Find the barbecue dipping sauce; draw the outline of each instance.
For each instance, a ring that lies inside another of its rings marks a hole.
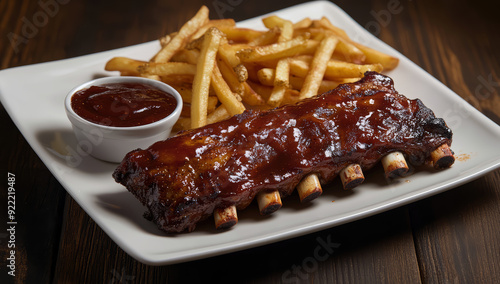
[[[168,93],[161,90],[145,84],[135,83],[111,83],[98,86],[92,86],[88,88],[80,90],[74,94],[71,100],[71,106],[76,113],[83,118],[94,123],[108,126],[123,127],[127,127],[145,125],[163,119],[172,113],[176,107],[177,103],[175,97]]]

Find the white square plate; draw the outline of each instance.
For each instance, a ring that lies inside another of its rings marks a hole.
[[[341,190],[337,182],[325,189],[324,194],[310,204],[300,204],[296,195],[285,199],[283,208],[271,216],[261,217],[253,205],[239,213],[240,221],[232,230],[216,233],[210,220],[201,224],[193,233],[168,236],[159,231],[154,224],[144,219],[142,215],[145,209],[124,187],[115,183],[111,176],[116,165],[100,161],[85,155],[78,147],[64,110],[64,98],[70,89],[95,77],[117,75],[104,71],[104,65],[111,57],[122,56],[147,60],[160,49],[157,41],[70,59],[9,69],[0,71],[0,93],[1,101],[16,125],[34,150],[49,169],[71,195],[101,228],[125,251],[138,260],[147,264],[162,265],[202,258],[266,244],[328,228],[388,210],[444,191],[474,179],[500,166],[500,127],[491,121],[434,78],[396,51],[370,34],[338,7],[328,2],[318,1],[295,6],[272,13],[294,21],[307,17],[315,19],[325,16],[348,33],[354,40],[400,58],[400,66],[387,74],[394,79],[398,91],[410,98],[419,98],[439,116],[445,119],[454,132],[454,140],[452,148],[459,157],[469,157],[457,161],[451,169],[435,172],[420,170],[398,182],[388,184],[382,177],[383,172],[375,169],[367,174],[367,181],[349,194]],[[260,18],[254,18],[237,24],[246,27],[264,29]]]

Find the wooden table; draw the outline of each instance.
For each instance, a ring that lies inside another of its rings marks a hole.
[[[142,264],[125,253],[107,236],[66,192],[32,150],[2,107],[0,111],[2,140],[0,169],[3,176],[10,172],[16,174],[16,215],[23,223],[16,230],[17,268],[15,277],[8,277],[5,262],[8,254],[6,229],[0,232],[1,283],[57,283],[205,283],[209,282],[292,283],[298,281],[316,283],[500,283],[500,171],[495,171],[467,184],[441,194],[368,218],[301,237],[235,253],[179,264],[157,267]],[[500,46],[498,5],[484,0],[468,1],[395,0],[391,1],[342,1],[335,2],[359,23],[437,78],[495,122],[500,124]],[[150,41],[177,29],[202,5],[202,1],[108,1],[58,0],[26,1],[2,0],[0,4],[1,69],[68,58]],[[218,0],[207,2],[212,18],[229,17],[239,21],[293,5],[303,1]],[[26,22],[37,23],[36,31],[25,31],[30,37],[13,45],[8,39],[10,33],[22,34]],[[6,223],[6,188],[4,179],[1,192],[2,226]],[[330,243],[328,255],[316,256],[314,251],[323,243]]]

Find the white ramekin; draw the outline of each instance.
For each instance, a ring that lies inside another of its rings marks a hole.
[[[116,77],[106,77],[93,80],[78,86],[71,90],[66,97],[65,102],[65,107],[67,115],[71,123],[80,147],[89,154],[94,157],[106,161],[116,163],[120,163],[127,153],[138,148],[145,148],[158,141],[163,140],[169,137],[173,126],[179,118],[182,108],[183,103],[180,94],[172,87],[162,82],[150,79],[139,77],[118,76]],[[116,127],[97,124],[89,121],[77,115],[71,106],[71,99],[74,93],[80,90],[91,87],[111,83],[139,83],[149,85],[169,93],[175,97],[177,105],[172,114],[158,121],[145,125],[129,127]]]

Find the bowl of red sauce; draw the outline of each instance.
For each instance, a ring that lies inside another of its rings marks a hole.
[[[174,88],[160,81],[139,77],[119,76],[121,77],[104,77],[84,83],[70,91],[65,100],[65,107],[67,115],[73,127],[74,132],[83,149],[96,158],[106,161],[120,163],[127,153],[138,148],[145,148],[158,141],[168,138],[171,134],[172,128],[180,116],[183,102],[181,96]]]

